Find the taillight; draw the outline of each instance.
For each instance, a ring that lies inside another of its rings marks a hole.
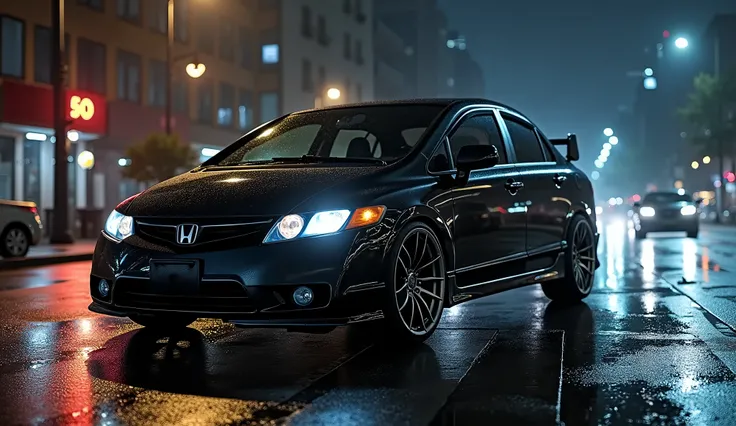
[[[30,207],[30,210],[32,214],[36,215],[38,214],[38,210],[37,207]]]

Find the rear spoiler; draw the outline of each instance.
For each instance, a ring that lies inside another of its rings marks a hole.
[[[577,142],[577,138],[575,134],[568,134],[567,138],[561,139],[551,139],[550,141],[554,146],[567,145],[567,150],[566,159],[569,161],[575,161],[579,160],[580,156]]]

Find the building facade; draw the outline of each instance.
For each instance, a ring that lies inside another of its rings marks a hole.
[[[367,0],[280,0],[280,40],[283,59],[280,64],[282,91],[282,107],[284,111],[304,110],[334,103],[351,103],[372,100],[374,91],[373,82],[373,3]],[[340,99],[329,99],[325,92],[334,87],[340,91]]]
[[[403,0],[399,2],[388,0],[375,0],[374,47],[375,64],[374,77],[377,99],[414,98],[485,97],[485,84],[483,71],[477,62],[469,54],[465,38],[454,31],[448,29],[449,24],[445,15],[439,8],[436,0]]]
[[[175,0],[173,65],[173,131],[199,152],[203,161],[247,131],[288,111],[314,107],[319,87],[339,87],[343,96],[333,103],[369,99],[372,94],[372,52],[371,3],[367,0],[209,0]],[[88,208],[108,210],[143,187],[121,177],[121,170],[131,162],[124,157],[127,146],[165,129],[167,14],[167,0],[65,0],[67,87],[70,202],[72,210]],[[54,166],[51,50],[51,9],[49,0],[3,1],[0,9],[0,198],[34,201],[46,211],[53,209]],[[81,168],[75,160],[82,151],[93,151],[96,163],[90,172]],[[206,65],[206,73],[195,80],[185,73],[186,63],[195,60]],[[310,10],[309,27],[303,10]]]

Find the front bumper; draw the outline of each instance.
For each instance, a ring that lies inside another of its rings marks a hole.
[[[360,319],[380,309],[383,292],[382,269],[386,238],[381,238],[377,229],[349,231],[332,235],[263,245],[219,247],[205,251],[178,251],[169,247],[159,246],[134,235],[122,242],[116,243],[101,235],[98,239],[94,255],[90,280],[90,290],[93,301],[89,310],[109,315],[126,316],[137,314],[171,312],[191,314],[198,317],[218,318],[261,325],[300,325],[313,324],[330,325],[346,323],[352,319]],[[172,288],[170,283],[163,283],[151,276],[151,261],[191,261],[199,269],[197,287]],[[307,286],[314,291],[314,301],[306,307],[300,307],[293,301],[292,294],[300,286]],[[99,283],[104,278],[111,286],[109,294],[104,298],[99,291]]]
[[[637,230],[644,232],[659,232],[696,231],[699,227],[699,218],[697,214],[696,215],[686,216],[682,216],[682,215],[669,218],[649,217],[640,217],[637,226]]]

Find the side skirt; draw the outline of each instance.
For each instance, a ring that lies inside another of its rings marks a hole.
[[[450,301],[450,306],[466,301],[516,288],[522,287],[564,277],[564,262],[565,256],[564,252],[559,252],[553,264],[549,267],[531,271],[511,276],[470,285],[462,288],[454,287],[455,291]]]

